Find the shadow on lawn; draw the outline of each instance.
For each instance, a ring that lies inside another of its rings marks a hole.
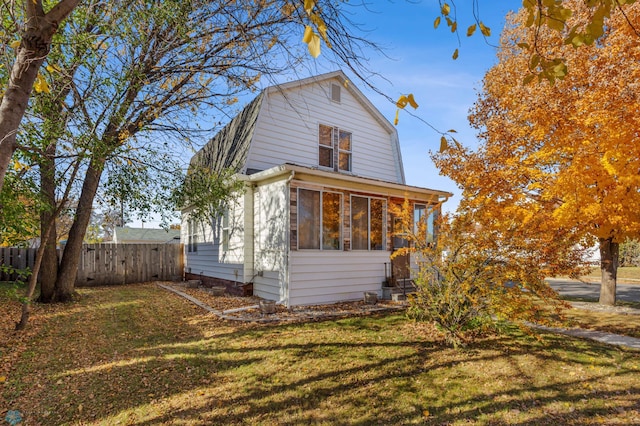
[[[137,423],[143,425],[170,423],[177,420],[199,424],[242,424],[248,421],[271,424],[309,424],[323,422],[329,424],[401,424],[417,422],[431,424],[448,424],[456,420],[486,418],[499,414],[490,424],[580,424],[598,415],[605,417],[615,413],[614,406],[604,403],[600,407],[584,404],[590,397],[605,401],[625,394],[622,390],[594,391],[589,389],[600,382],[637,374],[634,370],[619,368],[616,373],[593,376],[588,379],[570,379],[547,385],[533,385],[535,377],[519,380],[517,386],[509,385],[504,390],[462,395],[456,400],[440,406],[437,398],[416,398],[425,386],[439,386],[433,379],[449,372],[466,359],[463,352],[445,362],[434,363],[432,357],[447,350],[437,345],[424,346],[424,342],[411,341],[401,343],[339,344],[344,353],[366,349],[377,351],[397,346],[416,350],[402,356],[385,357],[365,364],[319,372],[309,371],[304,377],[284,383],[276,383],[259,379],[244,387],[237,389],[238,395],[207,395],[197,406],[178,407],[172,412]],[[532,346],[523,347],[518,351],[500,346],[502,342],[498,340],[493,342],[497,346],[493,355],[471,356],[471,362],[481,364],[503,357],[502,349],[506,349],[511,357],[531,354]],[[325,352],[327,344],[273,345],[272,351],[296,349],[310,356]],[[626,389],[631,409],[640,409],[640,388],[634,387]],[[563,360],[554,354],[541,354],[535,356],[541,362]],[[527,419],[518,421],[519,414],[534,411]],[[425,383],[419,386],[414,379],[421,377]],[[403,397],[407,398],[406,405],[397,401]],[[581,403],[585,406],[576,408]]]
[[[483,340],[466,351],[455,351],[420,335],[412,335],[404,328],[406,320],[398,315],[303,324],[245,327],[216,320],[185,303],[138,289],[116,301],[83,308],[64,316],[53,317],[42,342],[69,339],[69,344],[60,346],[61,353],[40,353],[23,361],[24,380],[34,380],[31,392],[16,399],[34,408],[28,415],[31,424],[115,423],[144,425],[173,424],[404,424],[409,423],[444,424],[467,418],[490,424],[581,424],[595,416],[621,415],[614,405],[625,403],[628,410],[640,410],[640,389],[631,385],[639,369],[626,366],[640,361],[640,354],[551,335],[542,342],[516,334]],[[79,325],[62,333],[62,322]],[[543,368],[550,369],[550,377],[539,377]],[[91,313],[94,324],[86,324],[88,309]],[[88,341],[100,347],[87,348]],[[105,333],[100,338],[90,333]],[[48,375],[39,379],[41,370]]]

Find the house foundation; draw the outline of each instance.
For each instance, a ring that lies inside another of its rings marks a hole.
[[[247,297],[253,295],[253,283],[243,283],[217,278],[204,276],[197,274],[185,273],[185,281],[194,280],[200,280],[202,287],[208,288],[220,286],[224,286],[226,289],[226,293],[233,295]]]

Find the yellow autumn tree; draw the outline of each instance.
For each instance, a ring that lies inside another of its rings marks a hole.
[[[394,236],[408,240],[409,244],[394,252],[393,256],[410,254],[415,269],[413,275],[417,291],[410,296],[408,315],[417,320],[434,323],[442,333],[447,342],[457,346],[471,341],[479,331],[495,329],[494,325],[505,320],[527,328],[529,323],[556,325],[562,321],[565,305],[543,279],[550,274],[581,272],[580,260],[585,252],[579,249],[579,237],[570,232],[555,231],[539,233],[535,231],[545,227],[544,218],[533,214],[516,217],[504,222],[485,214],[468,200],[463,200],[456,214],[440,217],[435,223],[435,239],[429,237],[429,225],[426,219],[433,212],[438,218],[439,205],[434,206],[421,218],[414,217],[414,208],[408,200],[401,206],[390,206],[391,212],[401,222],[395,224]],[[528,231],[520,226],[521,220],[528,220]]]
[[[604,33],[598,42],[577,49],[571,44],[562,44],[568,34],[542,27],[527,27],[528,11],[509,17],[502,36],[498,63],[486,74],[481,93],[470,115],[470,123],[480,131],[481,144],[477,150],[471,150],[454,143],[436,158],[441,171],[455,180],[464,190],[465,203],[480,214],[484,221],[498,227],[517,226],[528,239],[538,235],[569,234],[598,242],[601,256],[602,281],[600,303],[614,305],[619,244],[629,236],[637,236],[640,231],[640,108],[640,48],[637,31],[640,26],[640,5],[634,4],[623,10],[614,10],[605,21]],[[529,72],[536,73],[547,59],[563,57],[571,72],[561,79],[541,80],[538,84],[530,83],[522,77]],[[564,1],[574,11],[567,24],[577,35],[593,21],[593,12],[581,0]],[[534,42],[545,47],[532,57],[528,49]]]

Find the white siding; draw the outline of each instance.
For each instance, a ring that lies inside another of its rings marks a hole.
[[[346,88],[342,87],[341,102],[337,103],[330,100],[332,83],[340,83],[336,78],[282,92],[271,92],[265,99],[259,116],[246,167],[252,169],[264,170],[285,163],[291,163],[302,166],[318,167],[318,124],[334,126],[352,133],[352,171],[354,175],[399,183],[403,183],[399,155],[395,150],[396,134],[390,132],[366,110],[363,106]]]
[[[338,252],[326,251],[301,251],[290,253],[290,272],[289,305],[308,305],[362,299],[365,291],[371,291],[380,292],[385,276],[385,263],[389,261],[389,251],[358,251]]]
[[[255,240],[254,251],[254,261],[255,275],[253,289],[254,295],[267,299],[280,301],[286,299],[286,255],[288,248],[288,208],[287,185],[285,181],[281,181],[259,186],[254,191],[254,236]]]
[[[230,207],[229,225],[231,230],[229,244],[229,249],[226,253],[222,251],[222,221],[218,220],[212,225],[198,226],[198,237],[197,252],[189,252],[186,246],[188,239],[188,213],[182,213],[181,239],[185,246],[185,271],[189,273],[228,280],[241,283],[244,281],[244,201],[241,195],[236,203],[233,203]]]

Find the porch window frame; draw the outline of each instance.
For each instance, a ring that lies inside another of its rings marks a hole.
[[[344,230],[342,216],[344,205],[344,193],[337,191],[330,191],[319,189],[315,189],[300,187],[297,190],[297,213],[296,224],[298,232],[297,236],[296,247],[297,250],[308,251],[321,251],[334,252],[341,251],[343,246],[343,234]],[[301,236],[300,229],[300,210],[301,206],[300,199],[301,199],[300,195],[301,191],[307,191],[319,193],[318,226],[316,230],[319,243],[319,248],[301,248],[300,245]],[[339,228],[338,247],[336,248],[324,248],[324,241],[323,223],[324,213],[324,194],[337,194],[340,199],[338,217],[337,219]]]
[[[356,195],[352,194],[350,197],[350,228],[352,237],[351,240],[351,250],[356,251],[387,251],[387,227],[388,205],[388,200],[382,197],[362,195]],[[354,249],[354,241],[353,234],[354,236],[353,213],[353,198],[360,198],[367,199],[367,249],[358,248]],[[371,235],[371,200],[377,200],[382,201],[381,234],[382,239],[380,249],[376,249],[372,248]]]
[[[435,242],[437,237],[436,221],[438,217],[439,210],[433,209],[431,204],[425,203],[419,203],[415,202],[413,210],[414,232],[417,236],[418,230],[418,226],[419,221],[426,217],[425,222],[425,241],[427,244],[431,244]],[[418,205],[423,208],[423,213],[420,218],[416,218],[416,213],[418,209]],[[431,224],[431,238],[429,232],[429,227]],[[430,214],[426,215],[427,211],[431,208]]]

